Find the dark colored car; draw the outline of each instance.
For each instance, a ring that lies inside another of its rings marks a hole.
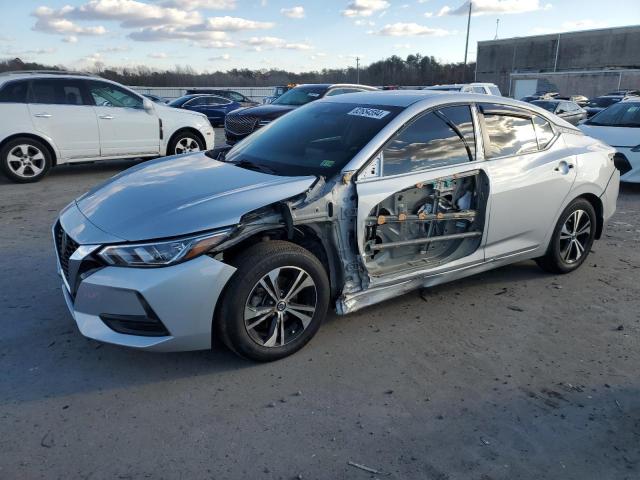
[[[296,87],[296,84],[289,84],[285,86],[275,86],[271,95],[263,98],[263,104],[270,104],[274,102],[278,98],[288,91]]]
[[[147,98],[156,103],[162,104],[166,104],[167,102],[167,100],[163,98],[156,95],[150,94],[143,94],[141,95]]]
[[[587,113],[587,117],[590,118],[603,110],[608,107],[623,100],[626,97],[623,95],[606,95],[591,99],[588,103],[585,109]]]
[[[587,117],[586,111],[576,103],[571,101],[552,99],[548,100],[535,100],[530,103],[557,115],[573,125],[578,125],[581,121],[586,119]]]
[[[640,96],[640,90],[618,90],[616,91],[605,94],[609,96],[611,95],[632,96]]]
[[[227,116],[225,123],[225,133],[228,144],[233,144],[241,140],[260,128],[268,124],[272,121],[301,106],[324,97],[357,92],[378,90],[374,87],[351,84],[308,84],[296,87],[283,94],[272,103],[239,110]]]
[[[208,95],[196,94],[194,95],[185,95],[169,103],[169,106],[179,108],[195,111],[206,115],[213,126],[220,126],[224,124],[227,114],[242,107],[239,103],[226,98],[214,95]]]
[[[217,89],[189,89],[186,93],[187,95],[194,94],[207,94],[219,96],[233,101],[239,103],[242,107],[246,107],[258,105],[258,103],[250,99],[244,95],[236,91],[231,90]]]

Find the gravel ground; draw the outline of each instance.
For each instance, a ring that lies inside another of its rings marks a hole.
[[[89,187],[133,164],[122,161],[55,169],[42,183],[16,186],[0,178],[0,326],[0,478],[157,479],[472,479],[476,480],[549,479],[636,479],[640,477],[640,300],[640,187],[623,186],[616,215],[585,265],[571,276],[549,276],[529,261],[421,292],[415,292],[345,317],[331,316],[311,344],[294,356],[272,364],[252,364],[219,347],[209,353],[151,354],[101,344],[81,336],[67,311],[56,275],[50,228],[59,210]],[[365,471],[349,461],[377,471]]]

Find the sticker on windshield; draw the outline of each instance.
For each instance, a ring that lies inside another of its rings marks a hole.
[[[320,95],[319,93],[310,92],[310,93],[306,94],[310,97],[319,97]]]
[[[356,107],[351,111],[347,113],[349,115],[365,117],[365,118],[382,119],[391,112],[388,111],[377,109],[361,107]]]
[[[320,164],[321,167],[328,168],[332,167],[335,163],[335,161],[327,160],[323,160]]]

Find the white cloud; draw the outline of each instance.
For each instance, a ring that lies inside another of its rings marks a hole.
[[[227,61],[231,59],[231,56],[228,54],[222,54],[222,55],[211,57],[208,58],[209,61]]]
[[[342,15],[348,17],[367,17],[372,15],[377,12],[385,10],[391,5],[385,0],[352,0],[342,12]]]
[[[164,59],[168,58],[168,55],[164,52],[153,52],[148,55],[149,58],[158,59]]]
[[[170,26],[159,26],[146,28],[130,33],[129,37],[134,40],[141,41],[154,41],[177,40],[210,41],[227,41],[227,33],[220,31],[193,30]]]
[[[414,23],[405,23],[397,22],[399,23],[388,24],[378,31],[373,33],[378,35],[387,36],[445,36],[451,33],[442,29],[435,29]]]
[[[63,38],[63,42],[73,44],[78,42],[78,37],[74,35],[70,35],[68,36]]]
[[[236,8],[236,0],[168,0],[162,3],[163,6],[181,8],[181,9],[190,10],[202,9],[207,10],[231,10]]]
[[[424,17],[429,18],[433,17],[433,12],[425,12],[424,15]]]
[[[275,49],[304,50],[309,50],[313,48],[312,46],[306,43],[299,43],[289,42],[281,38],[267,36],[263,37],[252,37],[243,41],[243,43],[256,51]]]
[[[31,28],[35,31],[39,31],[54,34],[63,34],[68,36],[80,35],[102,35],[108,32],[104,26],[92,26],[84,27],[76,24],[64,17],[74,8],[69,6],[65,6],[58,10],[54,10],[48,7],[39,7],[31,14],[37,18],[36,24]]]
[[[238,31],[247,30],[268,29],[273,28],[275,24],[271,22],[261,22],[235,17],[226,16],[222,17],[216,17],[208,18],[205,25],[205,30],[224,31]]]
[[[305,17],[305,14],[304,7],[300,6],[293,6],[295,7],[287,8],[281,8],[280,13],[287,17],[291,18],[300,19]]]
[[[361,19],[357,19],[354,21],[354,25],[359,26],[371,26],[369,27],[375,26],[375,22],[370,20]]]
[[[407,43],[403,44],[394,44],[394,48],[397,49],[410,49],[412,48],[411,44]]]
[[[70,9],[66,12],[73,18],[89,20],[112,20],[121,22],[122,28],[131,28],[154,25],[160,25],[187,26],[202,23],[203,19],[199,12],[189,11],[140,2],[135,0],[92,0],[87,3],[78,7],[62,7]]]
[[[495,14],[511,14],[531,12],[551,8],[550,4],[542,6],[539,0],[473,0],[472,15]],[[452,8],[448,6],[442,7],[438,13],[438,16],[455,15],[467,15],[469,10],[469,0],[466,0],[463,4],[456,8]]]

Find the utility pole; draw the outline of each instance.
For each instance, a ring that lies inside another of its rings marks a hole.
[[[360,59],[359,57],[356,57],[356,62],[357,78],[356,83],[359,84],[360,82],[360,69],[359,65]]]
[[[469,3],[469,8],[468,21],[466,39],[464,62],[465,68],[467,64],[469,38],[470,26],[472,11],[472,1],[470,0]]]
[[[496,19],[496,31],[494,40],[498,40],[498,33],[500,18]]]

